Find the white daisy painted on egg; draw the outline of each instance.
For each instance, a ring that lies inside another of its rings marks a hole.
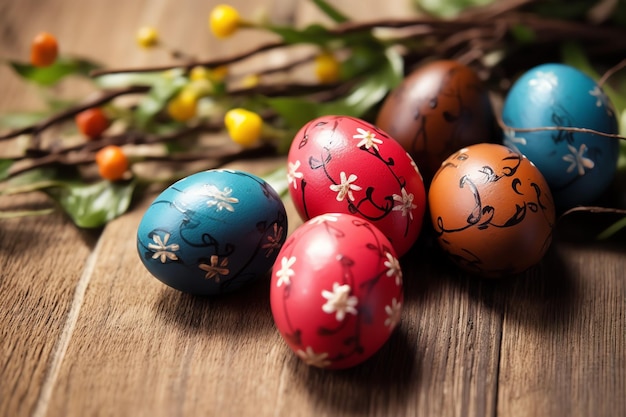
[[[570,173],[576,169],[579,176],[585,175],[585,169],[593,169],[595,165],[594,161],[584,156],[587,149],[586,144],[582,144],[578,150],[572,145],[567,145],[570,153],[562,157],[563,160],[570,163],[570,164],[565,172]]]
[[[412,210],[418,207],[414,203],[413,205],[414,196],[412,193],[408,193],[404,187],[400,190],[402,195],[393,194],[393,200],[400,203],[394,206],[392,210],[395,211],[401,211],[403,217],[409,216],[410,219],[413,220]]]
[[[360,148],[364,146],[368,151],[371,147],[377,150],[375,151],[379,151],[378,145],[383,144],[382,140],[375,137],[375,133],[361,128],[356,128],[358,134],[353,135],[353,139],[362,139],[356,146]]]
[[[336,201],[343,201],[347,195],[350,200],[354,202],[355,198],[352,191],[359,191],[363,188],[353,183],[359,178],[355,174],[351,174],[347,177],[346,174],[343,170],[340,174],[340,184],[331,184],[329,188],[333,191],[337,192]]]
[[[395,276],[396,285],[401,285],[402,283],[403,275],[400,263],[398,259],[393,256],[390,252],[386,252],[385,255],[387,259],[384,264],[388,269],[385,276],[390,277]]]
[[[305,175],[303,173],[298,171],[299,167],[301,166],[301,162],[297,159],[294,163],[290,162],[288,164],[288,171],[287,176],[288,180],[288,184],[293,184],[294,189],[297,189],[297,181],[298,179],[302,179]]]
[[[314,366],[321,368],[325,368],[332,363],[327,359],[329,355],[326,352],[316,353],[310,345],[304,350],[298,349],[296,353],[307,365]]]
[[[588,92],[592,97],[596,98],[596,107],[604,107],[606,110],[608,116],[613,116],[613,111],[612,104],[608,97],[600,87],[597,84],[593,89]]]
[[[322,292],[322,297],[326,299],[326,303],[322,306],[322,310],[326,313],[331,314],[335,313],[335,317],[337,321],[342,321],[348,313],[356,316],[358,312],[356,308],[359,299],[355,296],[350,296],[351,288],[349,285],[345,284],[334,283],[333,286],[332,291],[324,290]]]
[[[390,328],[390,330],[394,329],[401,320],[402,307],[402,303],[398,302],[395,297],[394,299],[393,297],[391,305],[386,305],[385,310],[387,317],[385,320],[384,325]]]
[[[210,264],[203,263],[199,264],[199,268],[206,272],[205,279],[214,279],[218,283],[220,282],[221,276],[229,274],[228,263],[228,258],[224,257],[221,261],[217,255],[212,255],[210,259]]]
[[[168,259],[173,261],[178,260],[178,256],[174,252],[180,249],[179,245],[175,243],[168,243],[170,237],[170,233],[165,233],[162,239],[158,234],[154,234],[152,238],[154,242],[148,244],[148,248],[154,252],[151,259],[155,259],[159,258],[161,263],[166,263]]]
[[[216,207],[218,212],[224,209],[230,212],[235,212],[233,205],[239,203],[239,199],[234,197],[231,195],[233,191],[230,187],[225,187],[221,190],[212,184],[206,184],[203,188],[199,193],[200,195],[208,197],[207,205],[210,207]]]
[[[295,264],[296,260],[296,256],[293,256],[288,258],[284,256],[281,260],[281,268],[275,273],[278,278],[277,283],[277,287],[281,287],[283,285],[287,286],[291,284],[291,277],[296,274],[291,267]]]

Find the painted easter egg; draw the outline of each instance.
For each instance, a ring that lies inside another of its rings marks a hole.
[[[290,194],[301,219],[306,220],[321,214],[332,212],[352,214],[371,222],[383,232],[391,242],[399,256],[405,254],[416,240],[421,230],[426,203],[424,183],[416,165],[408,153],[392,138],[383,131],[360,119],[346,116],[322,116],[304,125],[296,135],[291,145],[288,156],[288,177]]]
[[[137,231],[137,248],[141,260],[150,273],[167,285],[183,292],[202,295],[211,295],[233,291],[261,277],[270,270],[279,251],[286,238],[287,228],[287,215],[282,201],[273,188],[261,178],[246,172],[230,170],[210,170],[191,175],[169,186],[154,200],[144,214]]]
[[[540,170],[550,186],[558,209],[566,209],[574,206],[592,203],[607,189],[616,172],[619,147],[618,139],[601,136],[586,132],[559,130],[554,127],[574,127],[612,134],[617,133],[617,121],[613,106],[601,87],[592,79],[577,69],[563,64],[544,64],[527,71],[513,85],[506,97],[502,113],[502,120],[509,128],[504,130],[504,144],[528,157]],[[531,131],[515,131],[520,128]]]
[[[270,298],[272,313],[277,328],[289,347],[308,365],[332,369],[348,368],[359,364],[371,357],[384,345],[401,319],[403,296],[402,270],[394,249],[385,235],[370,222],[350,214],[328,213],[313,218],[298,227],[285,243],[278,256],[272,271]]]
[[[555,208],[549,187],[539,170],[525,157],[500,144],[477,144],[460,150],[448,158],[433,178],[428,197],[431,220],[438,243],[456,264],[471,273],[487,277],[501,277],[522,272],[540,261],[550,246],[555,219]]]
[[[487,89],[474,71],[470,68],[454,60],[435,60],[419,67],[409,74],[386,98],[377,116],[376,125],[397,140],[411,155],[428,184],[445,159],[460,148],[482,142],[495,142],[495,120]]]

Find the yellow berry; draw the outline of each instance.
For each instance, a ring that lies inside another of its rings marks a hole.
[[[141,27],[138,31],[136,36],[136,40],[139,46],[145,48],[150,48],[155,46],[159,43],[159,38],[158,33],[156,29],[152,27],[144,26],[146,27]]]
[[[210,14],[209,19],[209,26],[212,33],[219,38],[226,38],[232,35],[239,27],[241,23],[239,12],[231,6],[222,4],[215,7]]]
[[[234,142],[244,147],[251,147],[258,143],[261,136],[263,122],[261,118],[257,113],[241,108],[236,108],[228,111],[225,115],[224,122],[230,136]]]
[[[200,66],[194,66],[190,71],[189,76],[190,80],[195,81],[204,80],[208,80],[210,76],[210,72],[209,71],[206,67]]]
[[[340,64],[333,54],[328,52],[324,52],[315,57],[315,74],[319,82],[324,84],[333,83],[339,80],[340,72]]]
[[[181,122],[188,121],[196,115],[197,96],[193,91],[183,90],[172,99],[170,101],[167,107],[167,111],[170,117],[175,120]]]

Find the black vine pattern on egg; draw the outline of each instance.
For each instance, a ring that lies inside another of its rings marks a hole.
[[[382,219],[398,208],[397,200],[406,205],[408,200],[411,196],[407,195],[406,188],[406,179],[397,175],[394,169],[395,162],[392,157],[386,158],[382,155],[380,149],[384,147],[384,142],[376,137],[386,140],[393,140],[384,132],[371,125],[369,127],[373,133],[374,143],[371,138],[366,137],[369,133],[362,129],[357,129],[357,134],[352,137],[362,139],[357,145],[359,150],[382,162],[397,183],[399,193],[386,195],[376,202],[374,195],[376,190],[375,186],[366,186],[363,198],[356,200],[352,191],[361,191],[362,187],[353,183],[357,177],[353,174],[346,174],[343,170],[338,178],[334,177],[328,172],[328,167],[332,162],[341,163],[340,158],[334,158],[332,137],[322,149],[320,155],[309,157],[307,162],[312,170],[322,170],[325,176],[331,183],[331,190],[337,191],[337,200],[346,202],[349,213],[354,214],[370,221],[377,221]],[[311,217],[307,204],[307,198],[317,198],[307,194],[307,183],[306,178],[301,178],[301,198],[304,212],[307,218]],[[299,145],[300,149],[308,143],[310,133],[308,129],[303,132]],[[408,235],[413,217],[409,211],[410,215],[406,216],[406,225],[404,231],[404,237]],[[341,120],[341,117],[335,117],[331,132],[335,132]],[[311,126],[311,130],[327,124],[326,122],[320,122]]]
[[[473,228],[480,230],[486,230],[490,228],[504,229],[516,226],[523,222],[528,213],[541,214],[551,230],[554,222],[549,214],[549,207],[553,206],[550,195],[543,190],[536,182],[517,176],[518,169],[524,157],[512,150],[509,155],[501,159],[502,165],[499,169],[486,165],[475,172],[461,176],[458,185],[459,189],[467,190],[473,196],[474,206],[468,213],[465,224],[453,227],[447,227],[445,219],[441,216],[437,216],[434,226],[435,236],[445,245],[450,244],[446,236]],[[511,191],[517,195],[526,197],[522,204],[516,202],[502,208],[484,204],[478,185],[498,182],[507,178],[510,182]],[[448,252],[454,261],[471,270],[483,271],[483,263],[479,256],[466,248],[462,248],[460,252],[451,250]],[[458,168],[457,161],[461,162],[468,159],[468,155],[462,150],[448,159],[437,175],[441,175],[444,170]],[[500,222],[494,222],[498,208],[507,213],[511,211],[512,204],[515,204],[513,215]],[[549,233],[540,247],[542,252],[550,245],[553,234]],[[521,190],[521,186],[527,184],[533,189],[531,195],[525,195]],[[514,269],[490,272],[513,273]],[[488,234],[484,237],[488,239]]]
[[[441,149],[437,156],[442,159],[446,158],[450,148],[458,148],[459,138],[463,135],[466,128],[466,124],[474,118],[473,110],[468,104],[464,102],[461,92],[461,80],[456,78],[460,70],[460,67],[453,67],[448,70],[431,97],[425,97],[421,102],[417,103],[414,119],[419,125],[411,142],[410,149],[414,150],[419,155],[429,152],[429,139],[426,126],[429,124],[429,112],[424,110],[433,110],[437,108],[439,104],[438,96],[451,98],[457,101],[458,105],[457,109],[450,109],[442,110],[441,116],[445,122],[454,126],[453,134],[450,141],[450,146]],[[478,83],[468,83],[464,80],[466,88],[478,91],[482,89]],[[420,140],[423,144],[424,151],[418,152]],[[456,83],[450,82],[456,79]],[[440,123],[439,119],[436,123]]]
[[[295,257],[283,258],[282,267],[276,274],[279,278],[276,285],[283,288],[282,301],[285,318],[289,331],[282,334],[291,343],[300,347],[297,353],[307,364],[323,368],[356,355],[365,353],[361,342],[363,325],[373,322],[376,313],[369,308],[368,298],[377,297],[376,285],[383,277],[395,279],[398,286],[402,285],[402,274],[399,262],[392,254],[392,249],[379,240],[370,223],[361,219],[352,221],[353,226],[366,228],[376,243],[367,243],[366,248],[371,251],[372,256],[384,261],[384,265],[388,268],[377,271],[369,278],[359,283],[359,288],[365,290],[359,299],[351,292],[356,285],[352,269],[358,260],[341,254],[335,260],[341,265],[342,275],[339,281],[334,283],[332,290],[323,291],[322,295],[326,300],[326,304],[320,307],[326,313],[336,313],[338,324],[334,327],[317,326],[316,332],[318,337],[331,337],[345,329],[350,322],[353,331],[341,342],[345,349],[333,357],[326,352],[315,352],[311,346],[305,346],[302,341],[303,330],[294,326],[290,318],[287,304],[294,286],[298,286],[298,276],[290,269],[297,261]],[[334,224],[334,214],[317,216],[314,220],[324,225],[327,234],[334,239],[346,239],[346,233]],[[401,300],[393,298],[390,304],[385,306],[385,311],[388,317],[385,323],[391,333],[400,320],[400,314],[402,306]],[[334,296],[344,291],[347,296],[341,309],[324,309],[332,301]],[[288,240],[283,248],[284,253],[289,253],[292,245],[297,243],[301,236],[296,239]],[[344,319],[348,314],[356,316],[352,322]]]
[[[478,77],[471,69],[453,61],[436,61],[417,69],[407,77],[391,94],[385,102],[377,118],[377,125],[399,141],[415,160],[426,182],[429,183],[442,162],[455,151],[471,144],[482,142],[493,142],[496,136],[496,127],[487,91]]]
[[[244,263],[232,264],[229,259],[237,250],[237,246],[230,241],[221,241],[212,234],[211,230],[206,229],[206,216],[176,200],[156,200],[152,205],[165,205],[182,215],[179,223],[153,229],[147,235],[148,240],[153,242],[147,245],[140,239],[138,243],[142,249],[146,262],[173,262],[183,265],[193,272],[185,279],[197,279],[199,272],[203,274],[205,280],[210,280],[218,284],[220,292],[235,289],[254,278],[255,272],[247,270],[258,254],[264,251],[264,257],[268,258],[279,251],[286,236],[287,216],[282,210],[277,210],[274,219],[270,221],[259,221],[255,226],[260,235],[255,249]],[[232,195],[232,190],[227,187],[221,190],[213,184],[204,184],[201,193],[195,190],[196,194],[207,198],[206,204],[218,211],[235,212],[238,199]],[[229,171],[234,174],[245,176],[254,180],[262,188],[265,198],[281,202],[280,198],[269,184],[245,173]],[[205,255],[191,258],[179,250],[182,243],[187,247],[206,248]],[[190,192],[172,186],[171,189],[182,194]],[[181,242],[173,242],[170,236],[178,236]],[[236,241],[237,236],[232,236],[232,240]]]

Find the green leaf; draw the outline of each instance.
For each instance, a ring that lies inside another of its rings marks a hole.
[[[414,0],[416,7],[421,11],[440,18],[452,18],[456,16],[460,13],[469,8],[483,6],[494,2],[496,0]]]
[[[337,36],[329,32],[326,28],[319,24],[312,24],[303,29],[298,29],[288,26],[269,26],[268,29],[280,36],[285,43],[290,44],[311,44],[323,46],[332,40],[336,39]]]
[[[58,181],[56,186],[43,190],[56,201],[72,219],[76,225],[82,228],[93,228],[100,227],[127,211],[136,185],[136,181],[116,182],[102,181],[92,184],[86,184],[74,182],[64,182]]]
[[[140,129],[147,129],[149,124],[155,116],[165,107],[167,103],[180,89],[186,85],[187,79],[183,76],[174,76],[170,77],[161,75],[161,77],[156,79],[149,92],[140,102],[135,114],[137,124]]]
[[[378,64],[375,68],[362,77],[362,81],[345,96],[330,102],[319,103],[307,98],[290,98],[282,97],[266,99],[267,104],[280,115],[291,128],[297,129],[313,119],[325,115],[344,115],[356,117],[362,117],[385,97],[387,93],[402,81],[403,73],[403,65],[401,57],[396,52],[390,51],[379,55]]]
[[[403,65],[402,58],[395,52],[390,50],[380,57],[379,65],[373,70],[369,72],[363,77],[363,81],[346,96],[333,102],[325,103],[321,105],[321,111],[325,114],[341,114],[356,117],[361,117],[381,101],[382,101],[387,94],[402,81],[403,75]]]
[[[626,228],[626,217],[623,217],[623,218],[614,223],[603,231],[596,237],[601,240],[602,240],[610,238],[621,230],[625,228]]]
[[[35,124],[51,114],[49,112],[39,111],[33,111],[31,112],[8,112],[0,115],[0,127],[11,129],[18,129]]]
[[[36,67],[32,65],[15,61],[9,61],[9,65],[14,69],[14,71],[24,79],[30,82],[43,86],[51,86],[57,83],[66,77],[71,75],[84,76],[89,76],[90,72],[100,67],[95,63],[84,59],[65,57],[59,57],[53,64],[47,67]]]
[[[319,110],[320,104],[306,98],[286,97],[267,98],[267,104],[280,115],[289,126],[293,128],[299,128],[320,114]]]
[[[532,43],[536,40],[536,36],[535,32],[533,28],[527,25],[521,24],[515,24],[510,27],[510,32],[516,41],[520,44],[528,44]]]
[[[0,181],[6,179],[9,173],[9,171],[14,162],[12,159],[0,159]]]
[[[313,0],[313,3],[332,20],[337,23],[343,23],[349,21],[349,18],[337,9],[327,2],[323,0]]]

